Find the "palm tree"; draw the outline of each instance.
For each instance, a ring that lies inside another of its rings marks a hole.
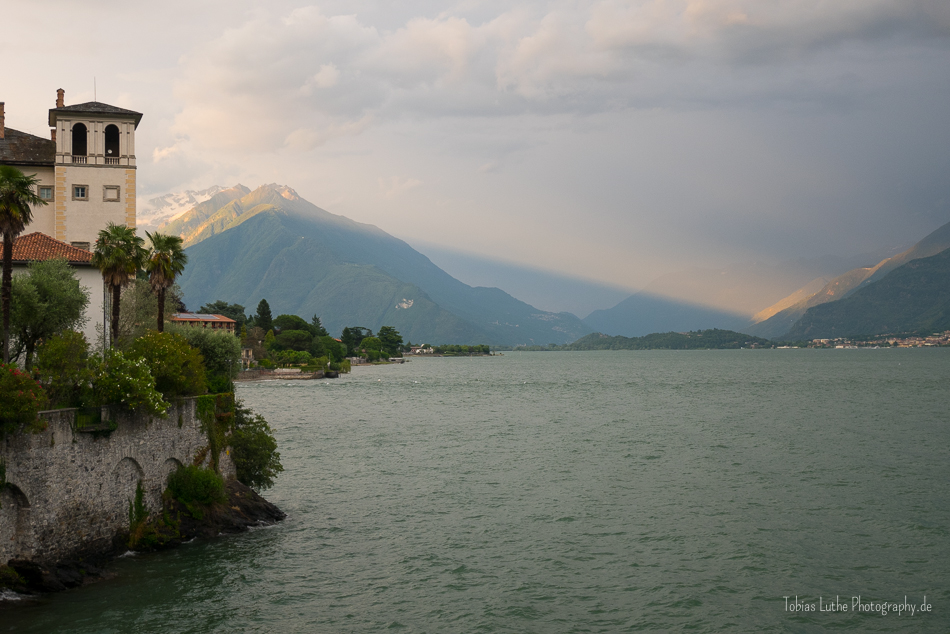
[[[177,276],[183,272],[187,261],[187,257],[183,250],[183,241],[181,237],[157,233],[152,234],[145,232],[152,244],[145,267],[149,275],[149,281],[153,292],[157,295],[158,301],[157,330],[163,333],[164,321],[164,311],[166,290],[173,285]]]
[[[33,191],[38,182],[36,175],[26,176],[17,168],[7,165],[0,165],[0,231],[3,235],[2,285],[0,285],[0,302],[2,306],[3,348],[3,363],[9,363],[9,326],[12,280],[12,255],[13,241],[33,219],[31,205],[43,205],[48,204]]]
[[[118,335],[119,325],[121,288],[132,280],[139,269],[143,267],[146,255],[142,239],[135,234],[135,230],[124,225],[119,225],[110,222],[106,229],[100,230],[96,242],[92,262],[102,273],[104,281],[108,286],[112,295],[112,306],[110,346],[114,346]]]

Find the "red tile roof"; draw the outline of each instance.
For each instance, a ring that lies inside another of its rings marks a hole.
[[[13,247],[12,260],[16,262],[42,261],[60,258],[66,258],[70,263],[79,264],[90,264],[93,254],[89,251],[74,246],[41,233],[36,232],[19,236],[14,242]]]
[[[174,313],[171,318],[172,320],[183,321],[212,321],[236,323],[236,321],[219,314],[184,313]]]

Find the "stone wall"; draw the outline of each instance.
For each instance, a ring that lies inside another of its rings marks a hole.
[[[147,506],[152,512],[161,509],[161,498],[169,473],[179,465],[192,463],[197,455],[208,446],[208,439],[197,416],[195,399],[185,399],[170,406],[167,417],[162,419],[121,414],[117,416],[118,428],[107,434],[75,431],[73,423],[76,410],[58,410],[41,413],[49,427],[43,432],[14,434],[0,441],[0,458],[5,462],[7,484],[0,492],[0,564],[14,558],[49,563],[65,560],[85,552],[108,552],[116,535],[128,530],[128,509],[138,482],[142,482]],[[221,453],[218,466],[225,477],[234,477],[234,466],[226,452]]]

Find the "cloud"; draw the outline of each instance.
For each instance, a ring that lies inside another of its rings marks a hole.
[[[162,161],[181,154],[182,151],[179,143],[175,143],[175,144],[162,148],[157,147],[153,149],[152,155],[153,163],[158,163]]]
[[[847,94],[835,76],[822,77],[819,69],[807,84],[783,74],[782,69],[799,64],[822,66],[822,51],[869,42],[946,47],[950,44],[950,5],[940,0],[842,0],[832,3],[809,0],[652,0],[640,1],[605,0],[594,2],[500,9],[478,21],[448,12],[432,17],[410,17],[395,29],[380,28],[358,15],[329,15],[312,6],[295,9],[281,17],[259,12],[183,56],[176,94],[185,105],[175,120],[174,133],[190,137],[200,146],[253,151],[310,150],[331,139],[382,121],[408,116],[507,116],[524,113],[596,112],[627,108],[680,107],[771,98],[826,101],[835,94]]]
[[[379,185],[381,190],[383,190],[383,196],[387,199],[393,199],[411,190],[422,186],[423,182],[417,179],[408,178],[404,179],[394,176],[387,179],[379,178]]]
[[[340,76],[340,72],[334,64],[322,64],[317,73],[307,79],[301,88],[301,92],[308,96],[312,94],[315,89],[330,88],[337,84]]]

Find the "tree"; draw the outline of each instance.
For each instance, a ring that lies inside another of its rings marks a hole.
[[[248,329],[244,344],[246,347],[250,347],[255,361],[259,362],[265,358],[267,354],[263,344],[266,334],[261,328],[254,326]]]
[[[271,310],[266,299],[262,299],[258,304],[254,324],[254,326],[262,329],[266,333],[274,328]]]
[[[0,164],[0,232],[3,236],[3,246],[2,285],[0,285],[0,302],[2,306],[3,348],[3,362],[8,363],[10,358],[9,354],[10,320],[12,277],[12,257],[13,241],[33,219],[31,205],[43,205],[48,204],[36,194],[34,189],[38,182],[36,175],[27,176],[14,167]]]
[[[377,334],[377,336],[382,343],[382,348],[390,357],[401,356],[401,350],[403,342],[402,337],[394,327],[388,326],[382,326]]]
[[[153,330],[158,318],[158,297],[153,293],[149,280],[137,278],[121,289],[121,303],[122,309],[119,324],[119,329],[115,334],[118,341],[122,342],[137,338],[145,334],[149,330]],[[178,312],[184,312],[173,307],[179,304],[182,292],[177,282],[166,290],[165,304],[167,313]],[[166,332],[170,324],[166,324]]]
[[[180,335],[186,339],[190,345],[197,349],[203,357],[209,391],[216,393],[233,391],[232,382],[241,368],[241,343],[237,337],[223,330],[219,330],[182,325],[170,324],[169,330]]]
[[[198,349],[190,345],[184,337],[176,333],[168,333],[151,331],[133,341],[127,351],[127,355],[131,360],[143,360],[154,380],[155,389],[167,397],[186,396],[204,394],[207,390],[207,385],[204,358]],[[205,330],[199,328],[193,330]]]
[[[12,358],[18,358],[25,354],[24,367],[31,370],[35,349],[40,342],[68,329],[79,329],[84,322],[84,311],[89,302],[88,296],[74,276],[72,269],[64,258],[45,261],[32,262],[29,266],[29,274],[17,275],[12,281],[13,308],[11,318],[11,333],[14,344]]]
[[[197,312],[201,314],[219,314],[234,320],[237,324],[238,331],[247,324],[247,317],[245,314],[245,307],[238,304],[230,304],[221,300],[216,301],[202,306]]]
[[[182,238],[178,236],[157,233],[153,234],[146,232],[151,244],[145,268],[149,276],[149,282],[153,292],[157,295],[158,301],[157,329],[160,333],[164,331],[164,314],[166,290],[174,284],[175,278],[183,272],[187,261],[187,256],[184,252]]]
[[[340,339],[347,349],[347,356],[354,356],[358,348],[360,342],[367,337],[371,337],[373,333],[370,329],[358,326],[348,327],[343,329]]]
[[[100,230],[93,255],[92,264],[99,268],[112,294],[111,337],[110,346],[115,346],[119,327],[121,288],[133,280],[136,273],[143,266],[146,254],[143,240],[135,234],[135,230],[123,225],[119,225],[110,222],[106,229]]]
[[[35,373],[48,395],[50,406],[62,408],[84,406],[91,395],[91,385],[95,375],[90,363],[88,345],[82,333],[68,330],[44,340],[37,350]]]
[[[314,314],[311,321],[311,332],[315,337],[319,337],[328,336],[329,333],[326,330],[322,325],[320,318],[315,314]]]
[[[259,415],[255,414],[240,401],[236,401],[235,405],[233,430],[229,443],[232,450],[232,459],[235,466],[237,479],[244,484],[259,491],[271,487],[278,474],[283,471],[276,441],[269,425],[265,419]]]
[[[286,350],[305,351],[309,349],[313,339],[309,332],[305,330],[283,330],[276,336],[274,344],[274,350]]]
[[[309,332],[312,337],[314,333],[311,332],[311,325],[297,315],[282,314],[275,318],[272,323],[276,332],[281,332],[291,330],[297,330]]]
[[[333,363],[340,363],[347,355],[347,349],[344,344],[329,336],[325,336],[317,338],[322,344],[325,351]]]

